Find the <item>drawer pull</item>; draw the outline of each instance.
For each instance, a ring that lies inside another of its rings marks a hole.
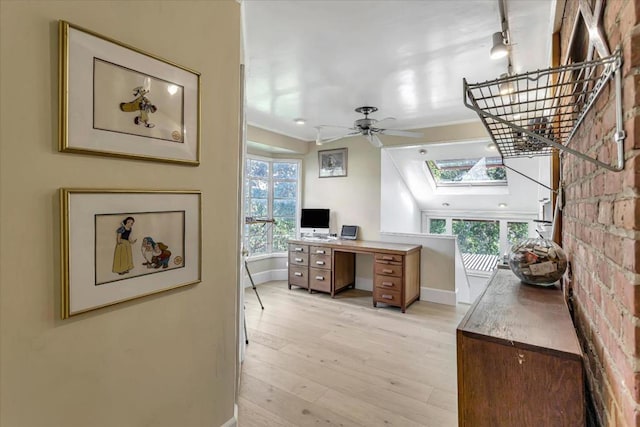
[[[303,262],[303,259],[301,258],[295,258],[295,261],[298,262]]]
[[[395,259],[391,256],[387,256],[383,255],[382,258],[384,260],[392,260]]]
[[[381,298],[389,300],[393,300],[393,296],[391,295],[383,294],[382,293]]]
[[[301,247],[296,247],[294,250],[294,251],[299,252],[303,252],[303,248]]]
[[[294,275],[298,277],[302,277],[303,274],[299,272],[295,272]]]
[[[325,262],[323,261],[316,261],[316,264],[319,265],[325,265]]]
[[[387,287],[393,287],[393,283],[389,282],[382,282],[381,285]]]
[[[382,269],[382,272],[388,274],[394,273],[393,272],[393,270],[391,269]]]
[[[316,276],[315,279],[321,281],[325,280],[323,276]]]
[[[326,253],[325,250],[316,250],[316,254],[324,254]]]

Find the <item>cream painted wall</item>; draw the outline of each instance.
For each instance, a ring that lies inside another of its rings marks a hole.
[[[132,427],[219,426],[233,419],[237,356],[238,212],[237,205],[239,106],[240,5],[235,1],[1,1],[0,6],[0,236],[0,427]],[[151,162],[57,152],[57,19],[66,20],[202,72],[202,147],[200,168]],[[60,320],[59,213],[57,190],[61,187],[165,189],[201,189],[203,194],[202,283],[83,314],[68,320]]]
[[[332,233],[339,233],[343,224],[360,225],[359,238],[366,240],[378,240],[380,227],[380,150],[371,146],[362,136],[343,140],[322,146],[312,144],[310,151],[304,158],[304,186],[302,206],[306,208],[327,208],[331,209],[330,228]],[[341,177],[319,178],[318,165],[318,151],[347,147],[347,177]]]
[[[247,126],[247,130],[246,137],[247,141],[251,141],[266,145],[267,146],[276,148],[296,154],[305,154],[309,151],[310,143],[308,142],[252,126]]]

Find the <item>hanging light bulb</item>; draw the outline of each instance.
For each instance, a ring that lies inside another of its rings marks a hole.
[[[505,43],[505,40],[502,32],[497,32],[492,35],[492,47],[490,51],[490,55],[491,59],[498,59],[507,56],[508,52],[508,47]]]
[[[513,83],[514,82],[508,81],[502,81],[498,86],[499,91],[500,95],[508,95],[512,94],[515,90]],[[500,79],[506,79],[511,76],[508,73],[504,73],[500,75]]]

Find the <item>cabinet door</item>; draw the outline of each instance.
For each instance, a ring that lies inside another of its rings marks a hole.
[[[331,270],[315,268],[309,268],[309,281],[310,289],[323,292],[331,292]]]
[[[331,255],[325,255],[327,254],[321,255],[319,254],[311,253],[310,258],[310,267],[327,269],[331,269]]]
[[[374,279],[376,289],[377,288],[386,289],[400,292],[402,288],[402,279],[399,277],[379,275],[376,275]]]
[[[374,290],[374,302],[380,302],[395,306],[402,306],[401,293],[397,291],[376,287]]]
[[[309,256],[308,251],[307,253],[291,252],[289,254],[289,261],[290,265],[308,266]]]
[[[402,275],[402,264],[394,263],[384,263],[376,262],[374,268],[376,275],[383,275],[401,277]]]
[[[289,266],[289,284],[305,288],[308,288],[308,268],[304,266]]]

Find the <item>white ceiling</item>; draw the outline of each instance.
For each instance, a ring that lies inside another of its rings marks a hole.
[[[507,71],[507,59],[490,60],[491,35],[500,30],[498,0],[347,1],[267,0],[243,0],[246,77],[246,118],[248,124],[305,140],[315,140],[315,125],[351,126],[362,115],[353,111],[358,106],[371,105],[380,109],[370,117],[379,119],[391,116],[397,118],[388,128],[413,129],[478,119],[477,115],[462,104],[462,78],[472,83],[494,79]],[[506,13],[512,41],[511,55],[514,73],[548,68],[556,0],[506,0]],[[294,118],[305,118],[306,124],[301,126],[294,123]]]

